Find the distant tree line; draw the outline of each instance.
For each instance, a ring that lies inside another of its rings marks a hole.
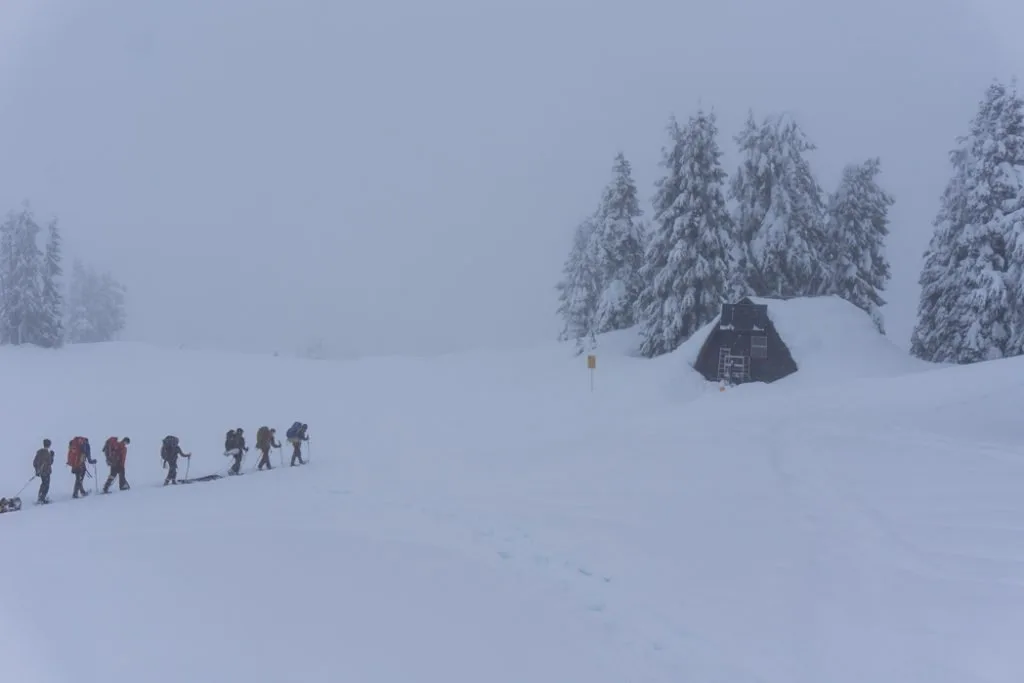
[[[36,220],[30,207],[26,203],[21,210],[10,212],[0,226],[0,345],[16,345],[27,344],[48,348],[58,348],[67,343],[84,343],[113,340],[126,323],[125,288],[108,273],[98,272],[76,260],[73,265],[70,281],[66,285],[61,281],[64,274],[61,237],[57,221],[51,221],[45,231]],[[42,248],[40,242],[44,231],[46,235]]]
[[[816,148],[788,115],[774,115],[757,122],[752,113],[735,139],[742,159],[731,179],[722,167],[716,113],[699,110],[683,126],[670,117],[667,146],[662,151],[663,176],[657,181],[650,221],[645,223],[630,165],[622,152],[615,157],[611,179],[595,211],[579,224],[557,288],[563,328],[559,340],[575,340],[577,354],[594,347],[598,334],[640,325],[642,354],[651,358],[674,350],[720,312],[721,304],[745,296],[779,297],[838,295],[867,312],[881,333],[885,328],[880,309],[885,303],[882,294],[891,275],[883,244],[889,232],[888,210],[895,200],[879,186],[880,160],[874,157],[845,167],[837,188],[828,195],[821,189],[804,154]]]

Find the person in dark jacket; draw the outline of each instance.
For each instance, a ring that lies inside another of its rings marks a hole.
[[[287,439],[293,444],[293,453],[290,465],[295,467],[297,459],[299,464],[306,464],[302,457],[302,443],[310,440],[307,434],[308,424],[302,424],[295,435]]]
[[[33,462],[35,473],[41,480],[39,489],[37,502],[42,504],[51,502],[47,497],[50,486],[50,482],[55,456],[54,452],[50,448],[52,442],[48,439],[43,439],[43,447],[36,452]]]
[[[244,431],[241,427],[228,432],[225,447],[225,454],[234,458],[234,462],[227,473],[230,475],[239,475],[244,453],[248,451],[244,436]]]
[[[115,478],[119,478],[119,490],[127,490],[131,488],[126,478],[126,468],[127,448],[130,443],[130,437],[124,437],[118,441],[116,437],[108,437],[103,449],[107,463],[110,468],[110,473],[102,489],[103,493],[109,493],[109,489]]]
[[[168,473],[165,479],[164,486],[171,484],[177,485],[177,462],[179,456],[188,458],[192,457],[190,453],[184,453],[180,447],[178,437],[170,435],[164,438],[161,452],[161,456],[164,462],[164,467],[168,467]]]
[[[84,437],[76,437],[69,442],[69,460],[71,464],[72,472],[75,476],[75,483],[73,491],[73,498],[77,498],[87,496],[88,492],[84,487],[84,479],[88,471],[87,464],[96,464],[96,460],[91,458],[91,451],[89,441]]]
[[[269,453],[271,448],[281,448],[281,444],[276,441],[276,429],[263,426],[257,432],[257,440],[256,445],[261,454],[257,469],[262,470],[265,466],[267,470],[272,469],[269,458]]]

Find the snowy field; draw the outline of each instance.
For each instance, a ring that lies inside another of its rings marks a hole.
[[[920,365],[871,330],[868,318],[840,301],[792,301],[771,312],[802,370],[779,383],[719,391],[686,367],[701,338],[656,361],[630,357],[630,332],[602,338],[593,393],[583,359],[559,344],[521,351],[333,362],[164,350],[122,343],[60,350],[0,349],[0,410],[7,449],[0,463],[0,495],[13,495],[32,474],[31,460],[43,437],[52,438],[58,457],[49,506],[34,507],[36,481],[23,491],[24,510],[0,516],[0,661],[4,679],[26,682],[252,682],[625,683],[1018,683],[1024,679],[1024,422],[1024,358],[952,368]],[[245,460],[243,477],[164,489],[159,449],[162,436],[175,432],[194,455],[190,476],[225,470],[224,432],[242,425],[251,443],[260,423],[284,429],[296,419],[310,423],[311,465],[273,470],[255,474],[254,448]],[[129,435],[128,491],[70,501],[73,479],[64,463],[67,440],[79,433],[91,437],[95,456],[107,435]]]

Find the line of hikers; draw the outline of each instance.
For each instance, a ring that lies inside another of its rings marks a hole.
[[[112,484],[117,478],[120,491],[127,490],[131,487],[126,478],[126,463],[128,446],[131,442],[130,438],[111,436],[104,442],[103,451],[110,471],[102,489],[103,494],[109,493]],[[67,463],[75,477],[75,481],[72,498],[85,497],[88,493],[84,486],[85,477],[90,476],[87,465],[98,463],[91,455],[91,447],[87,437],[77,436],[69,441]],[[49,502],[48,496],[56,453],[51,448],[52,442],[48,438],[43,440],[43,447],[37,450],[33,462],[35,474],[40,480],[37,503],[44,504]],[[178,436],[168,435],[163,439],[161,453],[164,468],[168,470],[163,486],[178,484],[177,467],[179,457],[191,458],[191,454],[182,451]],[[233,457],[233,462],[228,471],[228,475],[239,475],[244,455],[249,449],[246,443],[243,428],[228,430],[225,441],[225,456]],[[270,449],[283,447],[276,440],[276,429],[264,426],[257,430],[256,447],[262,453],[256,469],[272,469],[269,456]],[[293,446],[291,466],[307,463],[302,457],[302,444],[309,441],[307,424],[295,422],[286,433],[286,438]],[[9,499],[0,499],[0,513],[20,508],[20,499],[15,498]]]

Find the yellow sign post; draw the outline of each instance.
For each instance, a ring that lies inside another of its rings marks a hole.
[[[592,393],[594,389],[594,373],[596,369],[596,355],[590,354],[587,358],[587,366],[590,371],[590,387]]]

